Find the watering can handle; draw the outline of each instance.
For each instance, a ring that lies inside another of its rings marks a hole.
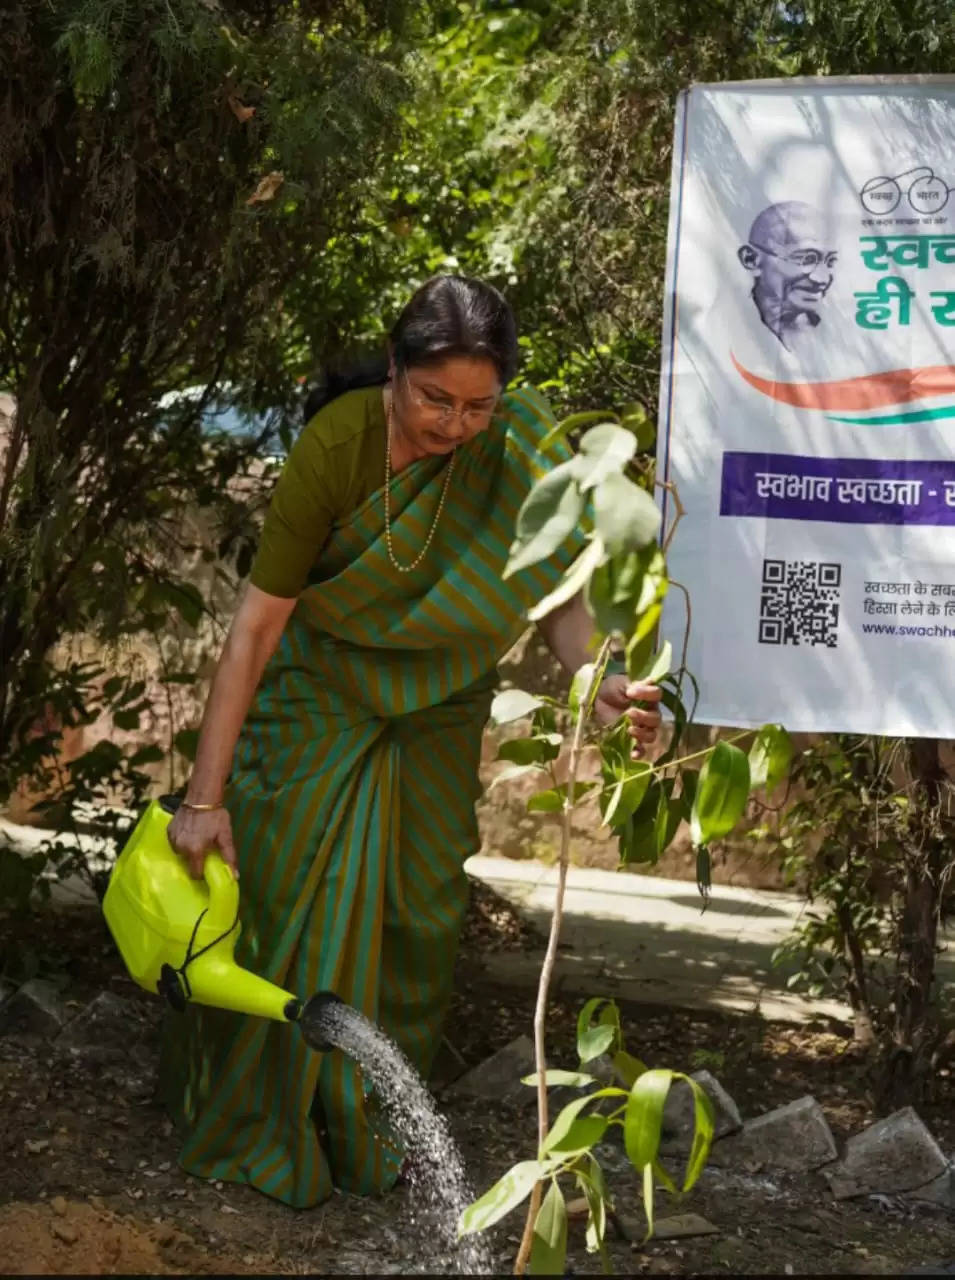
[[[209,904],[206,921],[210,926],[224,932],[232,927],[237,916],[239,897],[239,887],[231,869],[225,862],[219,853],[210,851],[205,858],[203,866],[203,875],[209,890]]]

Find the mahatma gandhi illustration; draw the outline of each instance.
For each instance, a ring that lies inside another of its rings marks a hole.
[[[803,202],[789,201],[770,205],[757,216],[750,230],[748,242],[738,250],[739,261],[754,278],[752,297],[763,323],[788,350],[796,333],[817,327],[821,320],[819,310],[832,282],[837,253],[830,245],[822,214]]]

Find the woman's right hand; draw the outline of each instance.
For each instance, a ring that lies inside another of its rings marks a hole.
[[[191,877],[202,880],[205,855],[211,851],[218,851],[232,870],[236,879],[239,875],[230,818],[225,808],[209,811],[196,811],[180,807],[172,818],[168,828],[168,838],[173,849],[186,861]]]

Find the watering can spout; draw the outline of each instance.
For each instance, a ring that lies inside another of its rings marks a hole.
[[[194,880],[168,841],[167,828],[179,802],[167,796],[150,804],[135,828],[114,867],[103,903],[104,914],[130,975],[144,989],[165,995],[174,1007],[182,1009],[190,998],[201,1004],[282,1021],[296,1021],[302,1008],[297,997],[236,964],[233,954],[239,931],[239,886],[230,869],[217,853],[206,854],[203,881]]]

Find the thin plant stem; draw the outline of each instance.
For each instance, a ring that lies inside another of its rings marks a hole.
[[[537,1074],[538,1130],[538,1150],[542,1150],[549,1128],[545,1040],[547,1003],[558,951],[570,852],[572,817],[577,776],[586,725],[602,675],[610,654],[612,641],[608,636],[603,643],[595,662],[590,688],[582,693],[568,759],[567,788],[562,818],[558,881],[547,947],[541,970],[534,1020],[535,1066]],[[537,1182],[533,1188],[523,1235],[514,1266],[514,1275],[523,1276],[530,1256],[534,1227],[541,1204],[543,1183]]]

